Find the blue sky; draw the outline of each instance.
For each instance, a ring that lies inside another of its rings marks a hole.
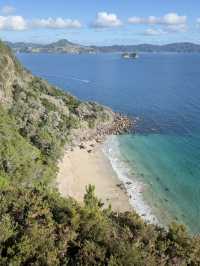
[[[99,45],[122,44],[149,43],[154,43],[159,44],[172,42],[185,41],[200,43],[200,0],[133,0],[75,0],[71,1],[65,0],[59,0],[55,1],[51,0],[10,0],[8,1],[0,0],[0,39],[12,41],[26,41],[44,43],[55,41],[64,38],[84,44],[95,44]]]

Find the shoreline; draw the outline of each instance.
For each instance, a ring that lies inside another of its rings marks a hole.
[[[83,202],[84,195],[86,191],[86,187],[91,184],[95,186],[95,194],[103,203],[105,207],[112,206],[113,211],[122,212],[135,210],[138,215],[148,223],[157,224],[161,225],[148,204],[143,199],[143,194],[146,189],[146,185],[138,180],[137,174],[131,168],[124,160],[121,155],[119,144],[116,136],[124,133],[128,133],[131,128],[138,119],[131,120],[127,117],[117,113],[113,113],[113,120],[106,125],[97,126],[93,131],[87,129],[84,131],[75,130],[72,135],[74,136],[72,143],[65,151],[63,158],[58,164],[59,171],[57,177],[57,187],[62,196],[75,198],[79,203]]]
[[[63,197],[72,197],[76,199],[79,203],[83,203],[83,198],[86,190],[86,186],[90,184],[95,185],[95,193],[98,198],[101,199],[104,204],[104,207],[107,207],[111,204],[113,211],[119,212],[130,211],[134,210],[129,201],[129,196],[122,187],[119,179],[110,162],[109,158],[104,154],[101,143],[97,143],[94,141],[85,141],[82,146],[77,146],[70,150],[66,150],[63,159],[58,163],[59,171],[57,178],[57,186],[59,191]]]
[[[105,155],[110,161],[110,165],[116,174],[119,181],[121,185],[126,192],[128,196],[129,202],[133,210],[144,220],[148,223],[154,224],[162,226],[162,225],[156,216],[152,213],[152,209],[148,204],[143,198],[143,194],[146,192],[147,185],[139,180],[137,174],[126,161],[122,157],[119,146],[119,143],[116,136],[109,136],[105,142],[103,146],[103,151]]]
[[[116,144],[115,136],[109,136],[101,143],[99,143],[94,140],[82,142],[82,144],[73,148],[70,150],[66,150],[63,159],[58,163],[59,171],[57,178],[57,186],[59,191],[63,197],[74,197],[79,203],[83,203],[83,198],[86,190],[86,186],[90,184],[95,186],[95,193],[98,198],[102,200],[105,208],[111,205],[113,210],[118,212],[131,211],[136,211],[140,217],[148,223],[156,224],[160,224],[157,218],[152,213],[150,208],[143,199],[143,194],[145,190],[145,184],[139,182],[136,175],[131,172],[131,179],[130,176],[130,169],[125,164],[119,154],[120,152]]]

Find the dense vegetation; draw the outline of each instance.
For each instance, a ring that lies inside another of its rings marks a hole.
[[[47,186],[56,177],[57,167],[57,159],[61,156],[64,146],[70,144],[73,129],[95,128],[96,124],[105,123],[112,120],[112,112],[96,103],[83,103],[72,96],[59,90],[40,79],[34,77],[22,67],[12,54],[9,48],[0,42],[0,192],[0,266],[41,265],[134,265],[200,265],[200,237],[189,237],[183,226],[173,225],[167,230],[144,223],[135,212],[129,213],[113,213],[111,208],[103,209],[103,204],[94,196],[94,187],[88,186],[82,207],[73,199],[63,199],[58,192]]]
[[[1,103],[0,113],[0,184],[11,181],[31,183],[37,181],[49,182],[56,177],[57,167],[57,161],[62,154],[64,146],[71,143],[72,134],[71,133],[73,129],[84,128],[94,128],[96,124],[103,123],[112,119],[111,111],[95,103],[83,103],[71,95],[52,86],[42,79],[32,76],[18,61],[7,46],[0,42],[0,105]]]
[[[172,225],[167,233],[164,229],[151,225],[147,225],[140,219],[136,213],[114,213],[109,209],[102,209],[102,204],[95,196],[93,187],[89,186],[86,193],[83,206],[78,205],[73,199],[63,199],[54,191],[47,191],[42,185],[34,188],[17,188],[11,187],[2,189],[0,193],[0,265],[93,265],[147,265],[151,266],[158,265],[200,265],[200,238],[189,238],[183,226]]]

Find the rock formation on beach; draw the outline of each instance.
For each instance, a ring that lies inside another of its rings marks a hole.
[[[22,66],[12,53],[10,49],[0,41],[0,84],[1,124],[2,128],[7,122],[7,126],[9,125],[10,136],[6,134],[0,139],[0,143],[2,147],[7,143],[15,156],[10,156],[8,151],[5,155],[4,147],[0,154],[0,168],[3,174],[4,180],[8,180],[13,173],[17,173],[21,179],[24,175],[25,168],[27,173],[26,180],[39,180],[55,176],[57,169],[56,162],[62,155],[64,147],[70,147],[71,144],[78,145],[85,138],[93,138],[100,139],[103,135],[110,134],[118,134],[127,129],[130,125],[128,118],[115,114],[111,109],[93,102],[82,102],[75,97],[51,85],[46,81],[34,76]],[[23,155],[20,148],[23,144],[25,158],[21,159]],[[11,140],[16,140],[17,144],[14,144]],[[35,172],[30,170],[35,168]]]

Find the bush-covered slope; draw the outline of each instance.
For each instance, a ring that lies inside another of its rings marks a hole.
[[[6,188],[0,191],[0,265],[50,265],[54,266],[59,265],[107,265],[118,266],[122,265],[126,266],[143,265],[147,266],[166,265],[200,265],[200,239],[189,237],[182,226],[172,225],[167,233],[164,229],[151,225],[147,225],[140,219],[136,213],[128,213],[120,214],[114,213],[109,209],[101,209],[101,203],[94,195],[93,187],[90,186],[87,190],[84,201],[84,206],[81,206],[71,199],[63,199],[56,192],[48,191],[41,186],[37,188],[29,188],[17,189],[14,187]]]
[[[47,175],[51,179],[56,173],[56,162],[62,153],[64,146],[71,142],[73,129],[94,128],[98,124],[111,123],[113,119],[113,115],[112,111],[95,103],[84,103],[67,93],[52,86],[42,79],[33,76],[26,70],[21,65],[12,53],[10,49],[0,41],[0,104],[1,126],[0,124],[1,134],[5,136],[0,140],[2,144],[0,151],[0,168],[1,178],[10,177],[13,181],[13,175],[18,179],[29,182],[35,180],[46,180]],[[24,171],[26,167],[28,172]],[[10,156],[11,152],[14,155]]]
[[[19,133],[16,123],[15,119],[10,116],[7,111],[0,106],[0,186],[9,182],[21,183],[37,181],[37,179],[50,182],[55,175],[56,167],[55,163],[50,164],[46,164],[42,152],[23,137]]]

